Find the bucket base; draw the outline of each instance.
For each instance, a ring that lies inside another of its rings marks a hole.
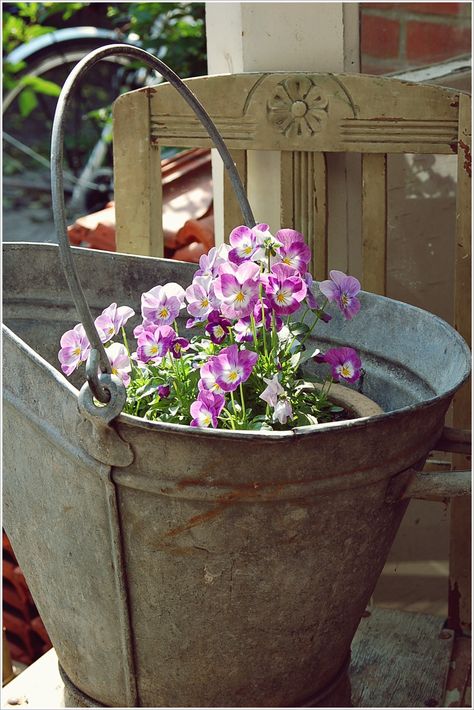
[[[332,681],[316,694],[292,707],[351,708],[351,687],[349,673],[350,653],[346,660]],[[59,663],[58,662],[59,672],[64,683],[64,698],[66,707],[91,708],[95,708],[108,707],[86,695],[73,684]]]

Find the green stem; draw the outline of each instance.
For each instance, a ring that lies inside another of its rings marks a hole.
[[[233,391],[230,391],[230,396],[235,419],[237,419],[237,413],[234,396]],[[232,427],[235,429],[235,426]]]
[[[243,424],[246,420],[246,413],[244,397],[243,386],[241,382],[239,386],[240,391],[240,395],[242,410],[242,422]]]

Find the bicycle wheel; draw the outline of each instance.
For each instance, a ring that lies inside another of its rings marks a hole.
[[[4,187],[18,208],[34,194],[49,205],[49,156],[51,131],[57,97],[36,92],[37,105],[27,116],[22,115],[22,96],[25,86],[20,83],[5,95],[3,103]],[[79,87],[72,99],[68,114],[68,131],[65,142],[65,174],[69,176],[68,185],[71,191],[81,176],[92,152],[100,141],[104,144],[103,123],[97,115],[98,110],[110,107],[125,82],[124,75],[128,72],[129,63],[126,58],[112,57],[96,65],[93,82],[89,80]],[[75,64],[94,48],[105,44],[101,42],[81,43],[77,46],[58,47],[53,45],[39,56],[31,58],[23,74],[47,80],[61,86]],[[106,142],[96,167],[100,172],[100,180],[94,182],[94,171],[90,172],[80,201],[76,200],[75,211],[100,209],[112,196],[112,162],[110,145]],[[110,174],[110,180],[103,179],[108,170]]]

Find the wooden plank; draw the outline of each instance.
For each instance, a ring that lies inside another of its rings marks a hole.
[[[199,78],[187,80],[188,85],[205,107],[212,107],[212,117],[230,149],[259,150],[376,153],[450,153],[457,136],[457,93],[450,89],[426,85],[414,86],[393,79],[355,75],[319,74],[312,72],[293,72],[251,73]],[[156,135],[163,145],[184,144],[193,147],[210,147],[205,130],[173,87],[164,84],[157,87],[151,104],[152,138]]]
[[[327,202],[327,178],[326,159],[324,153],[302,151],[282,151],[281,158],[280,209],[282,226],[291,226],[302,233],[311,249],[312,255],[309,269],[317,280],[325,279],[327,275],[328,261]]]
[[[224,242],[228,243],[229,235],[232,229],[244,223],[242,211],[227,173],[224,169],[224,196],[223,200],[224,208]],[[243,185],[245,191],[247,191],[247,154],[245,150],[235,150],[230,151]]]
[[[423,707],[429,704],[442,705],[444,687],[453,648],[453,633],[443,629],[443,618],[375,608],[369,617],[362,619],[353,641],[350,674],[352,686],[352,702],[355,707]],[[56,652],[52,649],[3,689],[2,698],[2,708],[20,707],[57,709],[67,707],[63,683],[59,675]],[[9,703],[9,699],[21,702]]]
[[[442,705],[444,691],[452,650],[454,633],[443,629],[444,618],[422,614],[374,608],[368,618],[362,618],[352,645],[352,659],[350,669],[352,688],[352,702],[354,707],[421,707]]]
[[[364,153],[362,157],[362,240],[363,262],[363,284],[365,290],[383,295],[386,293],[387,230],[387,156]]]
[[[116,223],[116,251],[150,256],[164,256],[163,232],[162,228],[161,169],[160,152],[158,144],[150,144],[149,93],[145,91],[132,94],[125,94],[116,101],[114,107],[114,167]]]
[[[471,639],[467,637],[459,637],[455,639],[448,675],[444,700],[443,707],[472,707],[470,698],[471,688],[472,644]]]
[[[459,94],[459,121],[456,217],[455,266],[455,327],[470,345],[471,341],[471,98],[465,94]],[[471,536],[471,507],[469,498],[452,500],[450,508],[450,568],[449,617],[451,627],[466,632],[471,632],[471,554],[470,550]],[[455,427],[471,430],[471,389],[467,382],[455,396],[453,408],[453,423]],[[471,467],[471,457],[467,455],[457,454],[452,458],[455,469]]]
[[[59,674],[56,652],[52,648],[2,689],[2,708],[25,708],[43,710],[55,710],[70,707],[65,696],[64,684]]]

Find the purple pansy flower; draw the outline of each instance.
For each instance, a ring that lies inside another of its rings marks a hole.
[[[258,358],[258,354],[252,351],[245,350],[239,350],[238,346],[234,344],[222,350],[219,355],[213,357],[210,362],[210,368],[216,379],[216,383],[225,391],[234,391],[242,383],[248,379]]]
[[[203,276],[212,279],[218,275],[218,267],[227,261],[228,255],[231,248],[228,244],[223,244],[218,247],[212,247],[208,253],[201,256],[199,260],[199,268],[195,273],[195,278]]]
[[[300,274],[293,268],[281,263],[273,266],[271,273],[264,276],[265,290],[271,305],[277,314],[282,315],[288,315],[296,311],[300,307],[301,301],[305,298],[307,291],[307,287]]]
[[[173,343],[176,338],[176,332],[169,326],[156,326],[150,325],[143,329],[138,337],[137,344],[137,360],[146,363],[150,361],[155,361],[165,356],[170,350]]]
[[[224,406],[225,400],[223,395],[214,393],[206,390],[201,390],[196,401],[191,404],[190,411],[192,417],[191,426],[198,427],[207,427],[211,426],[217,428],[217,419]]]
[[[311,251],[309,247],[304,241],[303,235],[296,231],[291,229],[282,229],[277,232],[275,236],[277,240],[281,243],[278,254],[274,259],[273,263],[278,261],[294,268],[302,275],[306,272],[311,256]]]
[[[251,342],[253,339],[253,335],[251,325],[251,320],[250,316],[247,316],[241,319],[240,319],[234,324],[233,329],[235,336],[235,338],[238,343],[245,342]]]
[[[281,424],[286,424],[287,420],[293,417],[293,413],[290,401],[285,397],[284,398],[280,398],[275,406],[273,416],[273,421],[277,421]]]
[[[157,392],[160,398],[164,399],[168,397],[170,393],[170,386],[168,385],[159,385],[157,388]]]
[[[194,277],[193,282],[186,290],[186,298],[188,302],[187,312],[195,319],[200,320],[204,320],[209,313],[219,305],[215,297],[211,279],[203,276],[198,277]]]
[[[131,363],[126,349],[124,345],[120,343],[113,343],[108,347],[106,348],[106,352],[111,365],[112,374],[113,374],[120,378],[126,388],[130,382]]]
[[[356,382],[360,378],[362,363],[357,353],[354,349],[347,347],[333,348],[329,350],[323,355],[317,355],[314,359],[318,362],[325,362],[330,365],[332,377],[337,380],[344,380],[350,383]]]
[[[224,316],[235,318],[242,318],[249,314],[258,298],[259,294],[260,270],[259,266],[253,262],[246,261],[236,268],[229,264],[222,265],[220,268],[220,275],[214,285],[214,291],[221,304],[221,309]]]
[[[253,233],[252,229],[243,225],[232,230],[229,239],[230,244],[232,247],[228,256],[229,260],[238,265],[252,258],[259,246],[256,235]]]
[[[278,380],[278,374],[275,374],[272,379],[267,378],[263,378],[267,385],[264,391],[260,394],[260,398],[264,400],[266,403],[272,407],[275,407],[278,401],[278,396],[284,392],[284,390]]]
[[[73,329],[68,331],[62,335],[60,342],[61,348],[58,354],[58,358],[61,364],[61,369],[64,374],[68,376],[83,362],[87,360],[90,352],[90,345],[84,330],[82,324],[77,324]]]
[[[208,323],[205,328],[205,330],[209,335],[212,342],[216,344],[220,344],[223,342],[230,331],[231,321],[221,316],[218,311],[212,311],[208,317]]]
[[[142,295],[141,304],[141,310],[145,325],[150,323],[160,325],[170,325],[177,317],[181,309],[185,307],[185,292],[183,288],[176,283],[170,282],[164,286],[158,285]]]
[[[356,297],[361,289],[360,283],[355,277],[349,276],[338,270],[332,270],[330,273],[330,280],[322,281],[319,286],[322,293],[327,297],[330,302],[336,302],[343,315],[346,320],[352,319],[360,310],[360,302]]]
[[[117,307],[117,303],[112,303],[110,306],[103,310],[101,315],[95,319],[95,324],[99,332],[101,341],[105,343],[120,332],[120,330],[135,313],[130,307],[124,306]]]
[[[188,349],[190,344],[186,338],[181,337],[177,337],[172,341],[170,349],[171,353],[175,359],[180,359],[182,356],[182,351]]]
[[[212,362],[216,356],[213,356],[201,367],[200,372],[200,379],[198,383],[198,387],[199,391],[206,390],[216,393],[222,394],[223,390],[217,382],[217,375],[212,366]]]

